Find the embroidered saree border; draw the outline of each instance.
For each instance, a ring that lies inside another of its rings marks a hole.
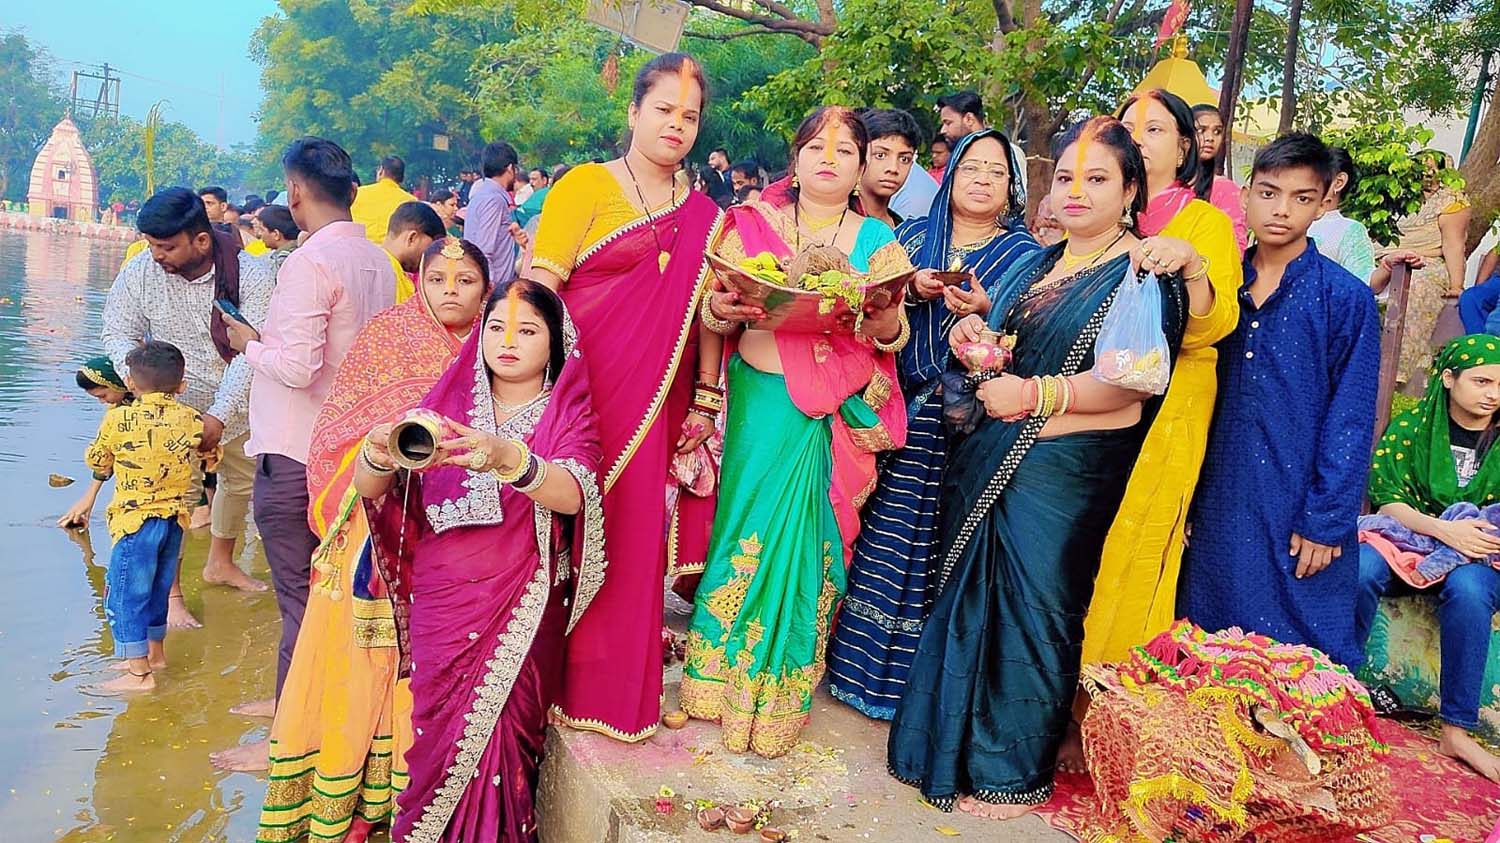
[[[602,491],[607,495],[630,462],[648,432],[658,417],[667,394],[678,372],[684,351],[693,326],[699,315],[699,310],[710,272],[706,249],[700,260],[699,273],[682,322],[671,359],[666,371],[656,390],[648,409],[626,446],[616,458],[607,473]],[[721,211],[716,216],[708,235],[707,242],[712,243],[719,237],[724,217]]]

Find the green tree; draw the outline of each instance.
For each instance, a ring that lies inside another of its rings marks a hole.
[[[158,189],[170,186],[185,186],[195,189],[212,184],[222,186],[233,193],[254,191],[249,180],[253,166],[253,153],[249,147],[238,147],[225,152],[204,141],[185,125],[174,122],[162,122],[156,137],[154,155],[155,178]],[[96,120],[82,128],[82,137],[93,161],[101,201],[145,199],[144,124],[134,118],[123,116],[116,121]]]
[[[294,138],[310,134],[331,138],[350,152],[362,177],[371,178],[380,157],[394,153],[406,159],[408,183],[423,175],[447,178],[476,157],[481,142],[477,130],[481,122],[477,90],[470,80],[488,71],[475,57],[482,48],[511,40],[515,35],[508,14],[476,8],[437,19],[414,18],[401,5],[377,0],[280,0],[281,14],[265,18],[251,39],[250,54],[262,67],[263,99],[258,146],[262,156],[256,177],[269,180],[280,179],[275,155]]]
[[[56,75],[50,56],[43,50],[30,44],[25,36],[15,31],[0,32],[0,197],[23,202],[29,186],[29,175],[35,157],[64,112],[64,103],[56,82]]]
[[[1358,168],[1360,177],[1353,191],[1346,196],[1340,207],[1342,213],[1365,224],[1375,242],[1387,246],[1396,245],[1400,235],[1397,225],[1399,219],[1420,210],[1425,198],[1424,189],[1425,167],[1422,156],[1436,154],[1425,149],[1433,136],[1432,130],[1385,120],[1324,133],[1328,143],[1346,148]],[[1455,171],[1447,170],[1441,174],[1446,184],[1457,186],[1462,179]]]

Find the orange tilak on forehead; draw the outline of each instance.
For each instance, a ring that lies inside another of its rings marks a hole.
[[[456,292],[457,288],[456,276],[459,268],[460,260],[449,257],[447,259],[444,278],[445,284],[445,291],[450,292]]]
[[[513,344],[520,300],[519,285],[512,284],[508,292],[506,302],[507,309],[506,314],[506,329],[504,341],[507,345]]]
[[[674,108],[674,113],[680,118],[685,117],[690,86],[693,80],[695,67],[691,59],[683,59],[678,75],[679,81],[679,89],[677,101]]]
[[[825,148],[824,153],[825,161],[829,163],[836,163],[836,151],[838,124],[831,115],[825,120],[824,133]]]
[[[1079,197],[1083,195],[1081,185],[1083,184],[1086,165],[1086,155],[1093,141],[1095,132],[1093,126],[1087,126],[1080,134],[1076,144],[1076,148],[1073,178],[1069,190],[1069,197]]]

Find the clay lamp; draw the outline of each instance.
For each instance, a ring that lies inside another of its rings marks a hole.
[[[674,710],[663,715],[662,722],[668,729],[677,730],[684,728],[689,719],[687,713],[681,710]]]
[[[715,806],[700,809],[697,813],[697,822],[704,831],[714,831],[725,825],[726,813],[723,808]]]
[[[784,843],[788,838],[787,834],[779,829],[771,828],[763,828],[760,835],[762,843]]]
[[[734,834],[747,834],[753,829],[757,813],[744,807],[735,807],[727,810],[725,816],[728,827]]]

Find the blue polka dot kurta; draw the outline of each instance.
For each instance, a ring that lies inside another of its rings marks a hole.
[[[1210,631],[1236,626],[1287,642],[1314,646],[1351,668],[1363,662],[1362,644],[1356,640],[1353,611],[1358,575],[1356,526],[1369,466],[1380,355],[1378,310],[1369,287],[1319,252],[1309,241],[1306,251],[1289,265],[1279,287],[1257,308],[1247,293],[1256,273],[1247,254],[1239,326],[1219,344],[1219,392],[1202,475],[1191,518],[1192,531],[1179,592],[1178,612]],[[1295,577],[1298,560],[1288,553],[1293,533],[1343,550],[1325,571],[1300,580]]]

